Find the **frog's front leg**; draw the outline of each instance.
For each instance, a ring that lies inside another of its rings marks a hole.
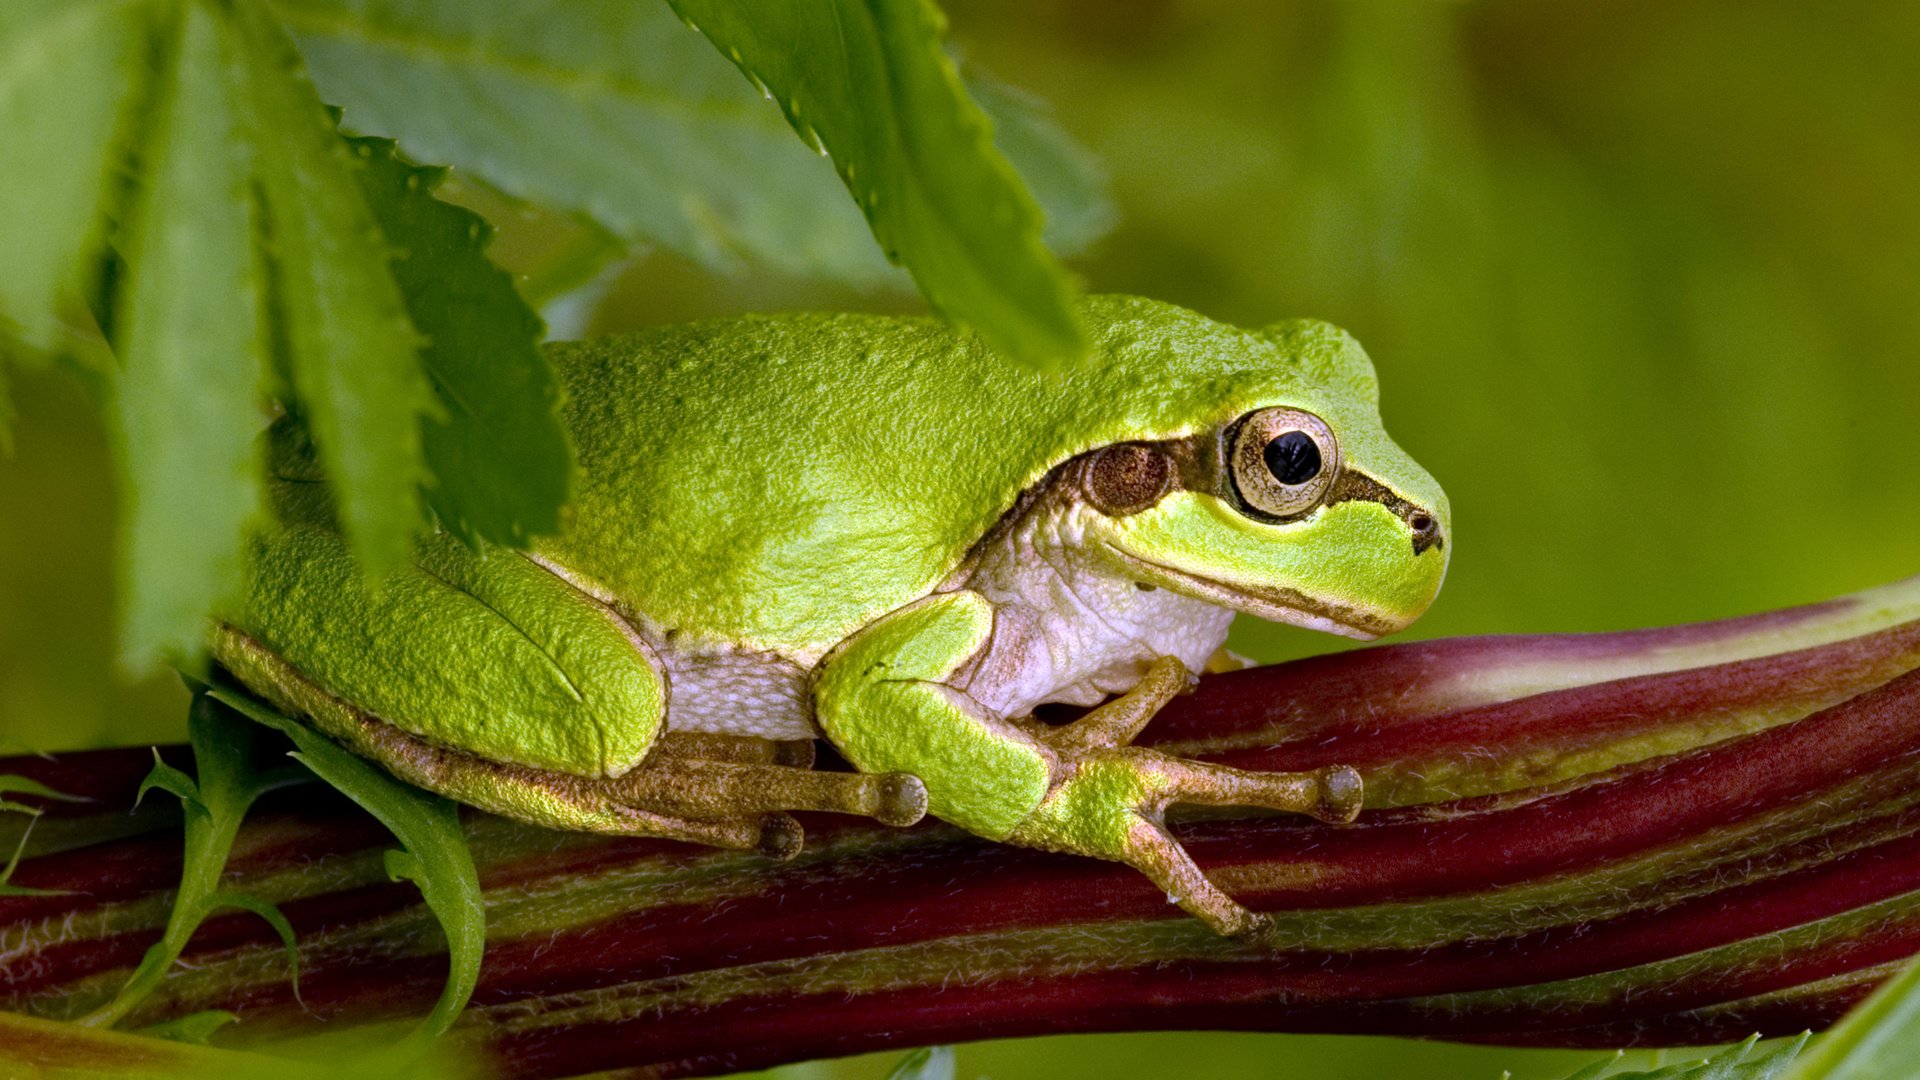
[[[976,593],[961,591],[930,596],[867,627],[830,658],[817,687],[822,728],[848,759],[865,771],[910,773],[921,778],[929,794],[929,813],[983,836],[1026,846],[1115,860],[1140,869],[1175,902],[1225,935],[1254,931],[1263,921],[1211,883],[1163,825],[1164,810],[1176,803],[1257,807],[1310,814],[1325,820],[1349,821],[1361,807],[1361,781],[1352,768],[1336,767],[1305,773],[1256,773],[1197,762],[1127,745],[1163,704],[1188,687],[1190,676],[1177,658],[1161,657],[1132,691],[1065,727],[1049,730],[1000,717],[951,685],[952,677],[985,645],[992,633],[993,608]]]

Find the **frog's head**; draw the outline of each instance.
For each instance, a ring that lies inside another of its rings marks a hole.
[[[1085,541],[1137,581],[1274,620],[1369,640],[1405,627],[1427,608],[1441,587],[1449,557],[1449,502],[1433,478],[1388,438],[1380,422],[1377,384],[1371,363],[1354,339],[1325,324],[1301,321],[1272,328],[1260,334],[1289,360],[1287,376],[1214,382],[1229,400],[1184,425],[1193,433],[1181,438],[1115,444],[1081,457],[1072,473],[1087,509]]]

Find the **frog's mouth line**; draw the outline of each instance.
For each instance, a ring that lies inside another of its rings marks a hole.
[[[1101,546],[1131,571],[1138,580],[1262,618],[1369,642],[1401,628],[1400,624],[1370,612],[1317,599],[1293,589],[1230,586],[1127,553],[1108,542]]]

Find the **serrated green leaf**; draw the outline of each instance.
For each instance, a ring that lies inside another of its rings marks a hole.
[[[444,525],[471,546],[482,539],[522,547],[531,536],[556,532],[575,468],[572,450],[558,417],[560,389],[538,347],[544,327],[516,290],[511,279],[484,255],[493,231],[480,216],[432,197],[445,170],[414,167],[398,159],[389,140],[349,139],[360,160],[359,176],[368,204],[395,249],[393,268],[413,323],[425,338],[420,360],[443,407],[444,419],[426,422],[424,450],[435,479],[426,496]]]
[[[991,139],[989,120],[967,94],[940,41],[945,22],[930,0],[783,0],[744,5],[718,0],[670,0],[674,8],[778,102],[797,131],[829,152],[886,254],[906,268],[934,307],[958,324],[973,327],[990,346],[1021,362],[1042,367],[1080,361],[1090,346],[1071,304],[1074,291],[1066,273],[1041,243],[1042,218],[1030,194]]]
[[[135,80],[148,27],[147,6],[135,0],[7,0],[0,8],[0,157],[0,236],[6,237],[6,258],[0,260],[0,336],[11,331],[38,348],[53,348],[60,305],[90,288],[89,269],[95,264],[104,211],[112,200],[111,170],[118,157],[126,111],[136,96]]]
[[[117,390],[123,495],[120,537],[121,652],[124,666],[135,672],[149,671],[164,658],[191,665],[202,655],[208,611],[241,595],[245,531],[265,512],[256,438],[266,424],[263,340],[250,208],[249,157],[233,95],[234,66],[220,18],[196,2],[183,9],[170,64],[158,83],[155,115],[146,132],[143,175],[122,246],[128,266],[116,322],[123,367]]]
[[[377,572],[400,564],[421,524],[419,488],[426,478],[420,431],[422,417],[438,416],[438,406],[417,362],[418,340],[390,267],[390,253],[358,182],[353,154],[338,136],[285,32],[254,2],[234,6],[246,63],[247,120],[258,155],[255,172],[262,192],[287,361],[301,414],[314,437],[345,532],[364,565]]]
[[[796,143],[777,113],[660,2],[590,0],[562,9],[537,9],[498,0],[456,5],[392,5],[369,0],[280,0],[275,4],[294,31],[327,98],[343,105],[354,129],[393,136],[416,158],[453,163],[518,198],[585,214],[629,242],[653,242],[720,270],[752,263],[782,272],[865,285],[898,278],[874,247],[864,219],[847,201],[830,164]]]
[[[189,711],[189,739],[198,776],[193,779],[158,760],[139,791],[160,788],[179,796],[185,809],[183,866],[180,884],[160,940],[150,947],[126,983],[111,1001],[78,1021],[89,1026],[109,1027],[123,1018],[161,982],[201,923],[235,894],[223,894],[219,885],[237,830],[247,810],[261,794],[301,779],[285,770],[255,770],[252,764],[257,728],[218,705],[204,693],[196,693]],[[276,911],[266,918],[286,939],[292,932]],[[250,898],[241,896],[235,906],[257,911]]]
[[[1920,1074],[1920,957],[1916,957],[1813,1042],[1781,1080],[1879,1080]]]
[[[349,127],[398,137],[410,154],[451,163],[517,197],[588,216],[628,242],[656,243],[719,270],[751,266],[858,285],[908,283],[881,255],[859,210],[850,204],[830,162],[796,142],[781,115],[702,39],[658,3],[594,0],[537,10],[499,0],[453,5],[394,5],[365,0],[277,0],[276,7],[294,32],[326,98],[344,106]],[[1068,252],[1092,240],[1112,214],[1091,159],[1014,94],[983,93],[1001,147],[1031,181],[1048,218],[1048,241]]]
[[[386,855],[389,874],[414,880],[448,941],[450,967],[448,980],[432,1013],[414,1031],[407,1042],[421,1049],[455,1021],[476,987],[485,941],[485,911],[475,868],[459,822],[457,805],[446,799],[403,783],[312,730],[243,693],[221,687],[210,691],[210,696],[258,723],[286,734],[298,749],[292,756],[381,821],[402,843],[404,850]]]

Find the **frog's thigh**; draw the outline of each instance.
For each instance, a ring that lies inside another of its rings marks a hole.
[[[213,655],[243,683],[411,781],[476,805],[540,823],[605,831],[649,831],[603,819],[606,810],[584,794],[591,783],[630,772],[647,754],[662,730],[667,687],[649,650],[614,613],[522,556],[500,550],[479,557],[443,536],[424,543],[414,563],[369,585],[339,537],[328,530],[294,525],[259,542],[256,583],[241,612],[214,636]]]
[[[1046,798],[1054,756],[1036,740],[945,683],[989,639],[993,623],[992,607],[977,594],[965,591],[934,595],[894,612],[857,633],[829,659],[816,690],[817,713],[822,729],[847,759],[867,773],[896,772],[916,774],[927,787],[930,813],[978,834],[1003,840]]]

